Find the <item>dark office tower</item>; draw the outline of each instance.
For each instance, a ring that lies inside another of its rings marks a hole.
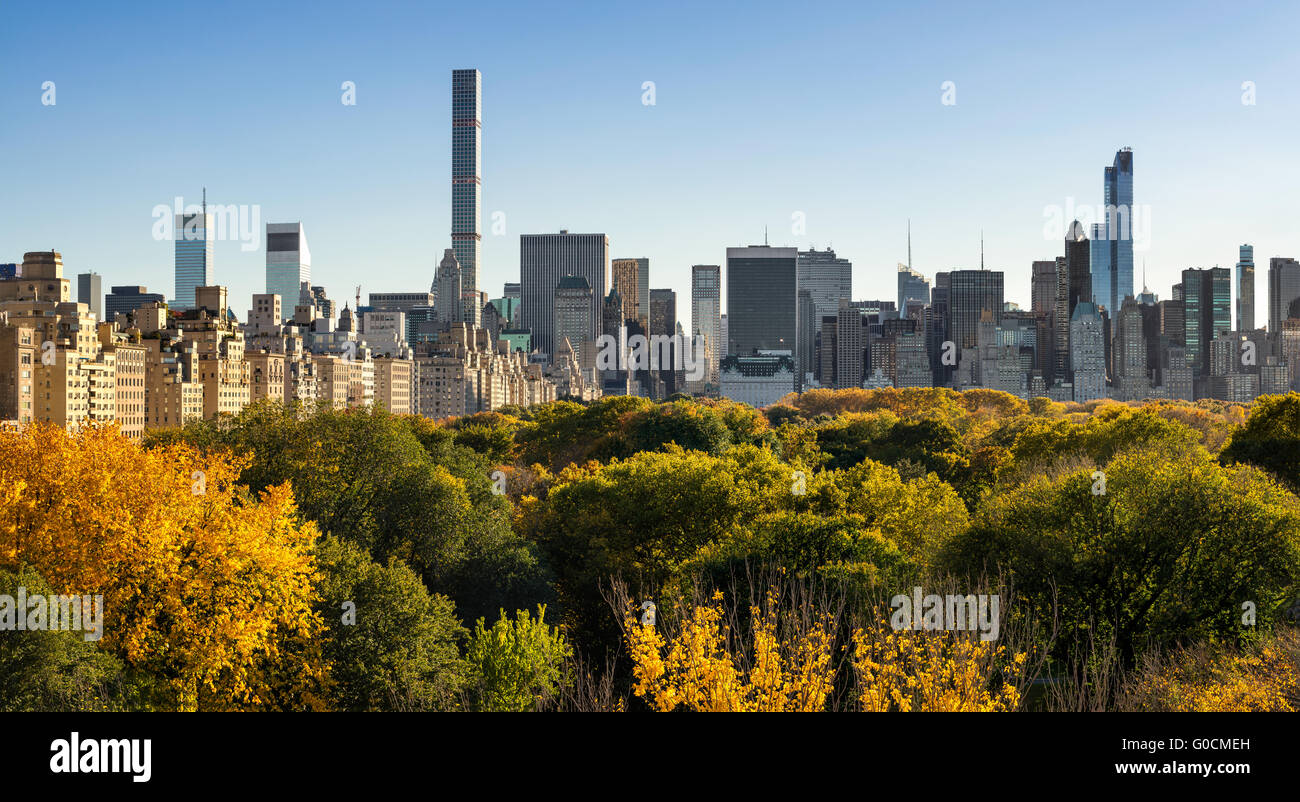
[[[727,248],[728,355],[751,355],[757,351],[785,351],[793,353],[797,345],[797,248],[762,246]]]
[[[102,278],[99,273],[87,272],[78,275],[78,302],[87,305],[98,323],[105,320],[104,315],[102,285]]]
[[[935,284],[931,294],[931,304],[927,318],[926,342],[932,371],[932,382],[934,386],[950,386],[954,366],[943,364],[943,342],[951,340],[950,327],[951,320],[950,289],[949,275],[946,271],[935,274]]]
[[[609,287],[610,264],[608,236],[601,234],[573,234],[563,230],[557,234],[525,234],[520,237],[520,270],[522,301],[521,318],[523,328],[531,329],[534,348],[549,355],[554,355],[554,292],[560,281],[567,276],[580,276],[586,279],[593,292],[592,321],[601,321],[601,306]],[[593,331],[593,339],[601,332]]]
[[[601,304],[602,336],[612,337],[617,347],[616,355],[622,355],[620,359],[611,354],[603,360],[598,355],[598,362],[603,362],[600,379],[604,395],[627,395],[629,391],[629,372],[625,369],[621,369],[619,362],[626,359],[627,337],[631,337],[631,332],[625,331],[624,302],[617,289],[610,289],[608,296],[603,299]]]
[[[1056,288],[1056,264],[1054,260],[1043,260],[1032,262],[1031,293],[1031,311],[1051,314],[1055,306]]]
[[[1118,311],[1124,298],[1133,294],[1134,269],[1133,254],[1133,157],[1131,148],[1123,148],[1116,153],[1113,165],[1105,168],[1104,185],[1104,200],[1106,208],[1106,236],[1110,254],[1108,265],[1111,278],[1109,289],[1110,299],[1097,299],[1097,303]]]
[[[1001,321],[1004,299],[1004,274],[999,271],[977,270],[956,270],[948,272],[950,314],[951,324],[949,336],[958,349],[977,347],[976,335],[982,312],[987,309],[991,314],[995,325]]]
[[[676,315],[676,293],[670,289],[650,289],[649,294],[650,315],[649,332],[650,336],[659,335],[672,336],[675,332],[677,320]]]
[[[479,229],[481,205],[481,75],[477,69],[457,69],[452,72],[452,239],[456,258],[461,270],[461,291],[464,308],[462,320],[477,325],[482,317],[479,299],[479,259],[481,236]],[[599,289],[603,294],[603,284]]]
[[[624,302],[625,312],[625,319],[642,319],[647,326],[650,313],[649,264],[648,258],[612,259],[611,268],[612,286],[618,290]]]
[[[1300,297],[1300,262],[1292,258],[1274,257],[1269,260],[1269,286],[1268,297],[1269,313],[1268,328],[1269,334],[1276,337],[1281,332],[1281,324],[1290,317],[1290,311],[1293,301]]]
[[[1055,367],[1056,341],[1054,324],[1055,316],[1056,281],[1056,262],[1052,260],[1041,260],[1032,262],[1031,287],[1031,310],[1036,318],[1036,333],[1035,366],[1041,373],[1045,381],[1050,385]]]
[[[825,316],[820,323],[820,328],[818,336],[818,381],[824,387],[830,388],[836,386],[835,361],[837,349],[837,316]]]
[[[1209,376],[1210,344],[1216,336],[1231,330],[1231,275],[1229,269],[1216,267],[1208,269],[1186,269],[1182,273],[1184,316],[1184,340],[1186,351],[1187,363],[1197,375]]]
[[[1241,332],[1255,330],[1255,291],[1253,251],[1253,246],[1244,243],[1239,249],[1239,260],[1236,265],[1236,287],[1237,291],[1236,312],[1236,330]]]
[[[1071,226],[1065,242],[1066,267],[1069,274],[1069,314],[1073,319],[1073,311],[1079,302],[1092,302],[1090,252],[1090,243],[1081,224],[1076,219]],[[1127,292],[1119,298],[1116,305],[1107,309],[1117,310],[1123,298],[1132,295],[1131,276]]]

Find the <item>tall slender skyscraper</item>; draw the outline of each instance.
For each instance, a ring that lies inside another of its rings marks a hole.
[[[718,379],[718,370],[721,355],[725,354],[721,323],[720,304],[721,268],[717,265],[695,265],[691,267],[692,307],[692,324],[691,335],[703,335],[706,341],[707,369],[705,381],[716,386]]]
[[[618,290],[624,304],[625,312],[625,319],[637,319],[647,326],[650,313],[649,266],[649,258],[625,258],[612,260],[612,286]]]
[[[461,276],[461,294],[464,307],[463,320],[478,325],[481,320],[481,307],[478,289],[478,272],[481,235],[479,230],[481,203],[481,77],[477,69],[458,69],[452,75],[452,241]]]
[[[463,298],[463,273],[458,263],[453,249],[445,249],[443,258],[438,267],[435,286],[436,290],[435,307],[438,321],[442,326],[464,321],[465,305],[459,301]]]
[[[213,254],[213,216],[206,212],[206,198],[200,213],[184,213],[175,215],[174,248],[174,291],[171,306],[179,312],[194,308],[196,287],[214,285]]]
[[[268,223],[266,229],[266,294],[278,294],[281,298],[281,312],[285,319],[292,319],[302,283],[311,281],[311,259],[302,222],[277,224]]]
[[[1236,265],[1236,288],[1237,292],[1236,315],[1236,331],[1250,331],[1255,329],[1255,292],[1253,250],[1253,246],[1244,243],[1239,249],[1239,260]]]
[[[1106,239],[1106,228],[1104,223],[1094,223],[1091,227],[1092,246],[1090,250],[1090,264],[1091,298],[1086,299],[1114,314],[1117,310],[1111,306],[1114,301],[1112,297],[1112,266],[1110,245]]]
[[[1097,302],[1115,313],[1125,297],[1133,295],[1133,156],[1131,148],[1123,148],[1116,153],[1113,165],[1105,168],[1104,181],[1104,197],[1106,216],[1106,237],[1109,244],[1110,298],[1105,300],[1098,298]]]

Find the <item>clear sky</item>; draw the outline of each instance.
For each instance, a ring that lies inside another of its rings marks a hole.
[[[853,261],[855,298],[895,298],[895,263],[906,260],[906,224],[912,219],[914,266],[923,273],[978,266],[981,229],[988,268],[1007,271],[1007,298],[1028,305],[1030,262],[1064,253],[1044,209],[1101,204],[1103,169],[1123,145],[1134,148],[1135,203],[1150,210],[1150,228],[1134,259],[1162,299],[1185,266],[1233,265],[1241,242],[1256,245],[1256,261],[1300,254],[1296,201],[1300,178],[1300,7],[1287,3],[968,3],[509,3],[255,2],[110,4],[0,1],[0,262],[20,261],[24,251],[54,248],[63,254],[67,275],[93,269],[111,284],[142,284],[172,295],[173,243],[154,240],[152,210],[176,198],[260,206],[260,224],[303,220],[313,256],[313,280],[340,302],[371,291],[427,290],[450,235],[450,77],[452,68],[478,68],[483,74],[483,239],[480,287],[494,297],[518,277],[519,234],[559,231],[608,233],[613,257],[650,257],[652,286],[677,289],[679,319],[689,322],[689,266],[725,263],[725,247],[762,242],[764,225],[773,245],[832,247]],[[255,251],[219,241],[215,273],[241,320],[264,281],[263,234]],[[356,84],[356,106],[341,103],[343,81]],[[44,82],[55,82],[55,105],[42,105]],[[505,235],[491,233],[493,212],[504,212]],[[655,105],[642,104],[645,81],[655,82]],[[1245,81],[1255,83],[1255,105],[1242,104]],[[945,81],[955,84],[955,105],[942,103]],[[793,214],[803,213],[805,233],[792,231]],[[1258,321],[1267,285],[1260,267]]]

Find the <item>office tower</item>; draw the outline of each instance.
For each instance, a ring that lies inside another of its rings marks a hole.
[[[716,386],[718,379],[718,368],[723,347],[720,307],[721,291],[721,268],[717,265],[695,265],[691,267],[692,305],[692,326],[691,335],[704,335],[707,358],[706,382]]]
[[[1090,264],[1090,242],[1084,232],[1083,226],[1076,220],[1071,225],[1065,243],[1066,268],[1069,275],[1069,305],[1068,314],[1073,318],[1074,308],[1081,302],[1092,302],[1093,296],[1091,285]],[[1131,279],[1127,292],[1116,300],[1115,305],[1105,307],[1110,311],[1118,310],[1122,298],[1132,295]]]
[[[456,260],[460,267],[463,310],[458,319],[478,326],[480,321],[481,307],[478,288],[481,235],[479,229],[481,204],[481,75],[477,69],[459,69],[452,72],[452,239]]]
[[[78,274],[78,302],[87,305],[95,317],[96,321],[101,322],[105,321],[103,303],[104,297],[102,291],[102,278],[99,274],[92,272]]]
[[[810,250],[797,252],[797,290],[807,290],[812,299],[818,330],[822,319],[827,316],[835,316],[838,312],[840,299],[852,299],[852,265],[849,260],[837,257],[834,251],[828,248],[823,251]]]
[[[1091,229],[1093,247],[1090,248],[1090,275],[1092,299],[1096,305],[1111,310],[1112,298],[1111,251],[1110,244],[1106,239],[1106,231],[1105,224],[1092,224]]]
[[[976,270],[955,270],[947,273],[949,293],[950,323],[949,339],[953,342],[958,350],[976,347],[978,326],[983,310],[990,310],[995,324],[1000,323],[1004,301],[1003,289],[1004,275],[1001,271]]]
[[[427,292],[400,292],[396,293],[368,293],[368,305],[372,311],[398,311],[407,313],[418,307],[433,307],[435,304],[436,294]]]
[[[185,311],[195,307],[195,288],[214,285],[213,252],[213,216],[206,212],[206,201],[201,213],[175,215],[174,250],[174,291],[171,306],[175,311]]]
[[[797,270],[798,252],[796,248],[761,246],[727,248],[728,341],[725,349],[728,355],[749,355],[759,351],[787,351],[793,355],[797,345]]]
[[[503,290],[503,297],[509,301],[508,307],[510,311],[509,317],[512,327],[517,328],[520,324],[522,303],[521,302],[521,285],[517,282],[505,282]]]
[[[281,295],[283,313],[290,319],[302,283],[311,281],[311,258],[302,222],[276,224],[268,223],[266,227],[266,270],[265,293]]]
[[[1210,344],[1217,335],[1231,330],[1231,277],[1228,268],[1198,269],[1190,268],[1182,271],[1182,298],[1184,310],[1184,341],[1187,363],[1197,375],[1209,376]]]
[[[1111,310],[1117,310],[1125,297],[1133,294],[1133,156],[1131,148],[1123,148],[1116,153],[1113,165],[1105,168],[1104,190],[1106,238],[1109,249],[1108,265],[1110,278],[1109,299],[1097,301]]]
[[[1150,386],[1148,378],[1148,347],[1142,307],[1134,298],[1128,297],[1123,302],[1115,319],[1114,348],[1112,356],[1113,368],[1111,372],[1116,390],[1116,397],[1121,400],[1142,400],[1150,395]]]
[[[1106,397],[1105,337],[1101,317],[1095,305],[1082,300],[1075,306],[1070,326],[1071,356],[1071,372],[1073,383],[1074,401],[1085,402]]]
[[[554,315],[555,341],[560,348],[566,339],[576,355],[583,351],[584,343],[589,350],[594,340],[596,327],[593,321],[592,289],[587,279],[580,276],[565,276],[557,285],[554,296]]]
[[[842,299],[836,314],[835,377],[835,385],[837,389],[862,387],[865,376],[866,331],[861,310],[850,305],[849,299]]]
[[[931,295],[931,305],[927,316],[926,343],[932,371],[932,385],[938,387],[950,386],[954,366],[944,364],[944,343],[952,340],[950,328],[951,321],[950,284],[949,272],[937,272]]]
[[[533,348],[551,356],[557,344],[554,337],[554,292],[562,278],[573,275],[585,278],[592,289],[593,341],[600,332],[601,307],[610,288],[609,238],[603,234],[572,234],[564,229],[557,234],[525,234],[520,237],[520,267],[522,302],[521,320],[522,328],[531,329]]]
[[[1269,287],[1268,296],[1269,312],[1268,329],[1271,335],[1281,331],[1282,323],[1288,319],[1300,316],[1292,314],[1292,304],[1300,295],[1300,262],[1292,258],[1282,257],[1272,257],[1269,261]]]
[[[647,325],[650,312],[649,267],[649,258],[625,258],[612,260],[611,274],[614,287],[618,289],[624,304],[625,319],[641,320],[643,325]]]
[[[797,385],[799,389],[803,388],[810,376],[814,376],[816,360],[815,352],[817,333],[817,320],[814,303],[808,290],[800,289],[797,295],[797,346],[796,363],[798,368]]]
[[[165,303],[165,296],[160,293],[148,293],[145,286],[127,286],[112,286],[110,292],[105,298],[104,312],[106,321],[114,321],[117,314],[123,314],[133,312],[137,309],[153,303]]]
[[[676,332],[676,293],[670,289],[651,289],[649,295],[650,314],[649,325],[649,334],[671,336]]]
[[[444,256],[438,267],[436,281],[437,290],[435,304],[439,322],[445,325],[458,322],[464,322],[464,315],[467,308],[463,302],[464,296],[463,290],[464,272],[457,259],[454,247],[444,250]]]
[[[909,317],[909,301],[915,306],[924,306],[930,304],[930,287],[929,280],[906,265],[899,263],[897,267],[897,307],[902,317]]]
[[[1247,331],[1255,329],[1255,294],[1253,246],[1244,243],[1239,249],[1239,260],[1236,265],[1236,285],[1237,291],[1236,314],[1236,331]]]

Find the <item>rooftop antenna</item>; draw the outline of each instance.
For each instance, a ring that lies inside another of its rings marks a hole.
[[[908,264],[909,270],[913,270],[910,235],[910,217],[907,222],[907,242]]]
[[[356,300],[356,306],[359,310],[360,304],[361,286],[357,284],[356,288],[356,292],[355,296]]]
[[[768,228],[765,224],[764,229],[764,246],[767,247],[768,245]]]
[[[984,241],[983,232],[981,228],[981,240],[980,244],[981,268],[980,266],[981,271],[985,271],[984,256]]]
[[[202,210],[205,220],[206,218],[206,187],[203,187],[202,194]]]

